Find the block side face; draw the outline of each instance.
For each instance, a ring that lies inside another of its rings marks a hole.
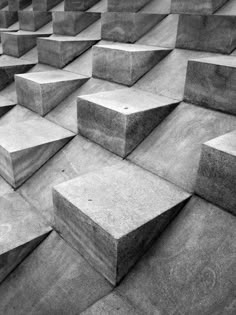
[[[13,187],[15,187],[15,179],[13,170],[12,159],[9,153],[1,145],[0,148],[0,157],[1,155],[0,164],[0,173],[3,178]]]
[[[171,12],[174,13],[193,14],[197,14],[208,15],[212,14],[220,7],[225,3],[228,1],[226,0],[190,0],[192,1],[184,0],[172,0],[171,8]]]
[[[207,108],[211,108],[215,110],[219,110],[231,114],[236,115],[236,109],[234,105],[234,101],[236,97],[236,68],[223,66],[215,64],[201,63],[199,59],[199,62],[189,61],[188,65],[184,97],[185,100],[190,102]]]
[[[17,12],[13,11],[14,12],[6,11],[0,11],[0,28],[7,28],[13,24],[13,23],[17,22],[18,18],[18,16]]]
[[[116,278],[117,250],[116,245],[116,241],[107,233],[86,216],[86,215],[67,200],[55,189],[53,191],[53,199],[55,215],[55,229],[60,232],[63,238],[73,246],[83,257],[89,261],[89,263],[112,283],[114,283]]]
[[[197,194],[201,196],[205,199],[235,214],[236,214],[236,189],[235,191],[236,183],[236,155],[232,155],[213,148],[207,145],[203,145],[196,184],[195,190]]]
[[[25,8],[30,5],[32,0],[8,0],[8,3],[9,11],[16,11],[21,10]]]
[[[108,11],[115,12],[136,12],[140,10],[143,7],[151,1],[149,0],[135,0],[137,1],[129,0],[108,0]]]
[[[18,45],[18,39],[16,36],[12,35],[11,37],[9,33],[2,33],[1,35],[1,39],[3,52],[4,54],[16,57],[20,57],[20,51]]]
[[[36,0],[32,0],[33,10],[36,11],[47,11],[51,9],[55,6],[61,2],[61,0],[39,0],[41,1]]]
[[[64,7],[65,11],[85,11],[87,10],[100,1],[101,0],[65,0],[65,5]]]

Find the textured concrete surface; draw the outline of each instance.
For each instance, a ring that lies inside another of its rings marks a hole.
[[[111,285],[100,275],[76,252],[68,246],[54,231],[30,256],[26,258],[22,264],[4,282],[0,287],[0,313],[5,315],[16,314],[15,310],[17,310],[17,315],[35,314],[40,315],[46,314],[75,315],[79,314],[98,300],[109,293],[112,289]]]
[[[234,15],[235,17],[236,13],[236,2],[233,0],[229,0],[214,14],[221,15]]]
[[[202,147],[202,152],[198,171],[198,175],[195,189],[196,193],[203,197],[205,199],[235,214],[236,214],[236,131],[234,131],[207,142]]]
[[[197,315],[224,314],[231,315],[235,314],[235,277],[236,267],[235,258],[236,250],[235,246],[236,236],[236,218],[209,203],[199,198],[194,197],[180,213],[147,254],[128,276],[119,289],[120,293],[145,315],[162,314],[180,314]]]
[[[87,10],[100,1],[101,0],[66,0],[64,1],[65,7],[65,11],[85,11]]]
[[[137,1],[129,0],[108,0],[108,11],[115,12],[136,12],[140,10],[143,7],[151,1],[149,0],[135,0]]]
[[[180,15],[176,45],[177,49],[178,48],[207,51],[216,52],[226,54],[230,54],[236,47],[236,16],[221,16],[213,15],[209,16],[189,15]]]
[[[166,48],[155,47],[142,45],[130,44],[110,43],[112,44],[100,44],[93,47],[93,76],[99,78],[114,82],[119,83],[126,85],[131,86],[171,51]]]
[[[60,0],[32,0],[32,4],[34,12],[35,11],[47,11],[51,9],[55,6],[59,4],[62,1]]]
[[[143,13],[161,14],[168,14],[170,13],[171,1],[172,0],[151,0],[139,11]]]
[[[101,15],[99,13],[87,12],[68,12],[64,11],[66,12],[53,12],[53,33],[55,34],[73,36],[77,35],[79,33],[85,29],[100,18]]]
[[[61,70],[53,70],[55,71],[29,73],[15,76],[17,99],[19,104],[24,106],[38,113],[43,116],[47,113],[69,95],[77,88],[86,82],[88,78],[69,72]]]
[[[42,118],[35,120],[22,121],[18,123],[14,123],[0,127],[0,153],[1,157],[0,166],[0,172],[3,178],[4,178],[15,188],[22,184],[27,179],[52,156],[61,148],[73,137],[72,133]]]
[[[23,30],[28,31],[32,31],[32,32],[36,31],[46,24],[50,22],[52,20],[52,16],[51,12],[31,11],[19,11],[18,16],[19,14],[19,21],[20,29]]]
[[[5,98],[1,96],[0,97],[0,117],[7,113],[10,110],[16,105],[16,103]]]
[[[16,11],[21,10],[25,8],[30,5],[31,5],[32,0],[8,0],[8,5],[9,11]]]
[[[212,14],[219,8],[227,2],[229,0],[190,0],[192,1],[186,0],[172,0],[171,11],[171,12],[175,13],[186,14],[198,14],[205,15]]]
[[[137,40],[151,29],[163,19],[166,15],[158,14],[132,13],[108,12],[102,14],[102,39],[110,41],[124,42],[129,43],[133,43],[137,41]]]
[[[135,163],[189,191],[193,191],[196,180],[201,151],[201,145],[205,142],[235,129],[236,129],[236,117],[213,111],[185,103],[181,103],[134,151],[128,158]]]
[[[80,96],[77,103],[78,121],[78,130],[80,134],[122,157],[127,156],[160,122],[165,119],[168,114],[177,106],[177,101],[172,99],[133,89],[131,90],[127,88],[109,92],[103,92],[95,94]]]
[[[110,281],[114,284],[120,281],[160,234],[180,210],[190,195],[175,186],[150,173],[128,163],[124,163],[124,165],[107,168],[103,170],[85,175],[57,186],[53,189],[53,198],[55,209],[55,227],[63,236],[71,244],[100,272]]]
[[[8,4],[8,0],[0,0],[0,9],[5,8]]]
[[[234,104],[234,101],[236,97],[236,58],[228,56],[221,56],[217,57],[212,57],[189,61],[188,65],[184,98],[187,101],[198,105],[236,115],[236,108]]]
[[[79,56],[87,50],[92,46],[96,44],[99,39],[80,39],[75,37],[63,36],[56,36],[58,37],[42,38],[38,39],[37,45],[39,62],[53,66],[57,68],[62,68]]]
[[[2,10],[0,12],[0,28],[7,28],[18,20],[18,13],[16,11],[12,11]]]
[[[0,197],[0,209],[1,207],[0,216],[0,281],[1,283],[11,271],[35,248],[47,235],[50,232],[51,228],[46,226],[40,217],[32,210],[33,208],[21,197],[16,193],[9,193]]]

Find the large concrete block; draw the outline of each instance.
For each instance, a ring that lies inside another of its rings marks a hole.
[[[124,164],[104,169],[100,171],[79,177],[55,187],[53,193],[55,212],[56,228],[69,243],[75,248],[101,273],[113,284],[117,284],[150,246],[168,224],[180,210],[189,197],[189,195],[173,185],[150,173],[128,163],[124,162]]]
[[[122,157],[126,156],[166,117],[176,106],[177,101],[172,99],[137,90],[133,90],[128,88],[109,92],[103,92],[96,94],[81,96],[78,99],[77,107],[78,119],[78,129],[79,133],[104,147]]]
[[[4,10],[0,10],[0,28],[7,28],[16,22],[17,22],[18,18],[18,15],[16,11],[10,11]]]
[[[19,21],[20,29],[23,30],[28,31],[32,31],[32,32],[36,31],[46,24],[50,22],[52,20],[52,16],[51,12],[33,11],[19,11]]]
[[[236,214],[236,131],[234,131],[204,143],[202,150],[200,162],[198,171],[198,175],[195,189],[196,193],[203,197],[205,199],[235,214]]]
[[[93,47],[93,76],[98,78],[126,85],[131,86],[170,52],[170,49],[141,45],[131,44],[127,44],[114,43],[110,44],[100,44]]]
[[[32,4],[34,12],[35,11],[47,11],[51,9],[55,6],[61,2],[61,0],[32,0]]]
[[[180,15],[179,20],[178,30],[176,43],[176,47],[186,49],[207,51],[220,53],[229,54],[236,48],[236,16],[223,16],[213,15],[209,16],[191,15]]]
[[[65,0],[64,3],[64,7],[65,11],[85,11],[92,7],[94,5],[101,0]]]
[[[236,115],[236,108],[235,104],[236,94],[236,58],[228,56],[221,56],[219,57],[211,57],[194,60],[190,60],[188,63],[185,90],[184,96],[185,100],[198,105]]]
[[[35,64],[35,63],[28,61],[24,60],[20,60],[20,59],[4,55],[0,57],[0,90],[4,89],[8,84],[14,81],[14,75],[17,74],[26,72],[32,68]]]
[[[3,178],[16,189],[20,185],[26,180],[46,162],[52,156],[72,138],[74,134],[40,117],[36,121],[36,119],[24,121],[18,123],[5,125],[0,128],[0,173]]]
[[[101,15],[99,13],[87,12],[64,12],[66,11],[61,12],[57,11],[59,12],[53,12],[53,33],[56,34],[62,35],[75,36],[100,18]]]
[[[106,40],[122,42],[133,43],[146,33],[165,17],[165,15],[159,14],[132,13],[108,12],[102,14],[102,39]]]
[[[82,39],[74,37],[62,36],[58,37],[42,38],[38,39],[37,45],[39,62],[50,65],[56,67],[60,69],[62,68],[79,56],[84,52],[97,43],[98,40]]]
[[[28,108],[37,113],[41,115],[45,115],[47,113],[60,103],[64,99],[72,93],[76,89],[86,82],[88,78],[74,73],[60,70],[54,70],[56,71],[39,72],[29,73],[15,76],[17,99],[19,104]]]
[[[50,33],[46,33],[48,34],[43,33],[29,32],[20,31],[18,32],[5,32],[1,34],[2,45],[4,54],[16,57],[20,57],[31,49],[36,46],[37,41],[37,37],[45,36],[49,36],[52,34]]]
[[[205,15],[212,14],[225,3],[229,0],[178,0],[172,0],[171,7],[171,12],[173,13],[186,14],[198,14]]]
[[[35,248],[48,234],[51,230],[51,228],[45,225],[39,216],[34,211],[32,207],[19,195],[13,192],[0,197],[0,229],[1,233],[0,244],[0,282],[2,282],[6,277],[24,258],[30,254]]]
[[[0,117],[2,116],[15,106],[17,104],[14,102],[9,100],[4,97],[0,96]]]
[[[143,7],[151,1],[149,0],[112,0],[108,0],[108,11],[117,12],[136,12],[140,10]]]
[[[8,0],[8,5],[9,11],[16,11],[21,10],[25,8],[30,5],[31,5],[32,1],[33,0]]]

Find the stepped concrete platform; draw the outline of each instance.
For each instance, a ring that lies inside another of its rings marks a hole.
[[[72,61],[83,53],[98,42],[99,39],[83,39],[74,37],[64,36],[56,36],[48,38],[42,38],[38,39],[37,45],[38,51],[39,62],[53,66],[57,68],[61,69],[67,65],[68,63]]]
[[[0,154],[1,158],[0,167],[0,174],[5,180],[15,188],[21,185],[26,180],[71,139],[73,138],[74,134],[42,118],[38,118],[37,120],[34,119],[11,124],[0,127]]]
[[[34,12],[35,11],[47,11],[58,5],[58,4],[62,2],[62,0],[32,0],[32,4]]]
[[[77,103],[78,123],[78,129],[80,134],[99,144],[110,151],[122,157],[126,157],[145,137],[149,135],[152,130],[175,108],[178,102],[172,99],[133,89],[121,89],[113,91],[80,96]]]
[[[15,76],[17,99],[19,104],[24,106],[43,116],[51,110],[56,106],[71,93],[76,89],[86,82],[88,78],[74,73],[61,70],[54,70],[56,71],[39,72],[29,73]]]
[[[202,150],[196,185],[195,189],[196,193],[203,197],[205,199],[235,214],[236,214],[236,131],[234,131],[204,143]]]
[[[236,97],[236,58],[229,56],[220,56],[218,57],[211,57],[194,60],[190,60],[188,64],[184,97],[185,100],[194,104],[198,104],[198,105],[236,115],[236,108],[234,104],[234,101]]]
[[[30,31],[34,32],[38,30],[43,26],[50,22],[52,19],[52,14],[51,12],[33,11],[20,11],[18,12],[19,18],[19,22],[20,28],[21,30]]]
[[[114,82],[123,84],[129,86],[131,86],[147,72],[169,53],[171,49],[164,48],[132,44],[128,44],[112,43],[110,44],[100,44],[93,47],[93,77],[94,77]]]
[[[74,247],[101,273],[114,285],[120,281],[160,234],[180,210],[190,195],[175,186],[150,173],[128,163],[122,165],[109,168],[76,178],[55,187],[53,191],[53,197],[55,209],[55,227],[70,244]]]
[[[235,297],[234,293],[235,285],[234,279],[235,267],[236,218],[230,214],[200,198],[194,197],[185,207],[166,230],[146,255],[127,277],[118,289],[119,293],[135,307],[139,310],[138,314],[200,314],[204,315],[213,314],[235,314]]]
[[[17,74],[26,72],[32,68],[35,64],[36,63],[24,60],[21,60],[17,58],[12,57],[4,55],[0,57],[0,91],[4,88],[9,84],[14,81],[14,75]]]
[[[179,48],[197,50],[208,51],[226,54],[230,54],[236,47],[236,16],[222,16],[212,15],[208,16],[192,15],[180,15],[179,20],[178,32],[177,36],[176,47]]]
[[[18,21],[18,15],[17,11],[14,11],[0,10],[0,28],[7,28]]]
[[[129,0],[108,0],[108,11],[115,12],[136,12],[140,10],[143,7],[151,1],[149,0],[135,0],[137,1]]]
[[[171,11],[172,13],[187,14],[195,14],[208,15],[212,14],[216,11],[228,1],[229,0],[190,0],[192,1],[186,0],[172,0]]]
[[[64,3],[64,10],[67,11],[86,11],[100,1],[101,0],[65,0]]]
[[[16,105],[16,103],[1,96],[0,97],[0,117],[7,113],[10,110]]]
[[[1,233],[0,246],[0,282],[2,282],[11,271],[28,255],[44,239],[51,230],[51,228],[45,225],[41,218],[32,210],[33,208],[19,195],[16,192],[7,194],[0,197],[0,229]]]
[[[33,0],[8,0],[8,5],[9,11],[18,11],[23,9],[31,5],[32,1]]]
[[[41,314],[69,314],[74,315],[79,314],[98,300],[102,298],[112,290],[112,286],[100,275],[76,252],[69,246],[53,231],[34,251],[31,255],[29,255],[19,267],[4,281],[0,287],[0,310],[1,314],[15,314],[16,309],[18,315]]]
[[[88,12],[82,12],[66,11],[64,12],[53,12],[53,33],[56,34],[61,35],[74,36],[81,32],[82,31],[95,22],[99,19],[100,19],[101,14],[100,13]]]
[[[236,129],[236,117],[203,108],[186,103],[181,103],[131,154],[128,159],[144,168],[189,191],[194,191],[197,175],[201,152],[201,145],[206,142],[214,138]]]
[[[31,49],[36,46],[37,41],[37,37],[46,37],[51,35],[51,32],[46,33],[44,32],[33,32],[20,31],[16,32],[5,32],[1,34],[2,45],[4,54],[16,57],[20,57],[30,50]]]
[[[133,13],[108,12],[102,14],[102,39],[110,41],[113,41],[129,43],[133,43],[135,42],[146,33],[162,20],[167,15],[157,14]]]

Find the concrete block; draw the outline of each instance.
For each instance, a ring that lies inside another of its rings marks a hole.
[[[0,9],[2,9],[6,7],[7,5],[8,7],[8,0],[0,0]]]
[[[44,115],[54,108],[56,106],[76,89],[78,88],[88,80],[86,77],[70,72],[59,70],[54,71],[29,73],[15,76],[17,99],[19,104],[26,107],[39,114]]]
[[[100,44],[93,47],[93,76],[98,78],[126,85],[131,86],[170,52],[170,49],[149,46],[132,44],[127,44],[114,43],[110,44]]]
[[[127,273],[180,210],[189,197],[189,195],[173,185],[150,173],[128,163],[108,168],[76,178],[55,187],[53,191],[53,196],[55,211],[56,228],[68,242],[86,258],[92,266],[105,276],[113,284],[117,284]]]
[[[137,12],[147,4],[151,1],[149,0],[134,0],[136,1],[130,0],[108,0],[108,11],[115,12]]]
[[[85,11],[87,10],[100,1],[101,0],[65,0],[64,3],[64,7],[65,11]]]
[[[10,110],[16,105],[16,103],[7,99],[4,97],[0,96],[0,117],[7,113]]]
[[[162,20],[166,16],[162,14],[155,14],[133,13],[108,12],[102,14],[102,39],[112,41],[131,43],[133,43],[136,41]]]
[[[190,0],[192,1],[186,0],[172,0],[171,7],[171,11],[172,13],[183,14],[195,14],[208,15],[212,14],[219,8],[227,2],[229,0]]]
[[[17,11],[14,11],[0,10],[0,28],[7,28],[18,21],[18,15]]]
[[[209,141],[203,144],[202,149],[201,156],[195,190],[200,196],[216,205],[221,207],[235,214],[236,214],[236,131],[234,131]]]
[[[52,16],[51,12],[33,11],[19,11],[19,21],[20,29],[23,30],[28,31],[32,31],[32,32],[36,31],[46,24],[50,22],[52,20]]]
[[[18,123],[10,124],[0,127],[0,174],[7,182],[15,188],[17,188],[44,164],[52,156],[72,138],[74,134],[42,118],[41,119],[37,119],[22,121]]]
[[[32,4],[34,12],[35,11],[47,11],[51,9],[55,6],[61,2],[61,0],[32,0]]]
[[[127,89],[122,89],[109,92],[103,92],[95,94],[80,96],[77,103],[78,123],[78,129],[79,133],[102,146],[108,150],[124,158],[163,120],[176,106],[177,101],[168,98],[137,90]]]
[[[31,5],[32,1],[33,0],[8,0],[8,5],[9,11],[18,11],[23,9],[26,8],[26,7]]]

